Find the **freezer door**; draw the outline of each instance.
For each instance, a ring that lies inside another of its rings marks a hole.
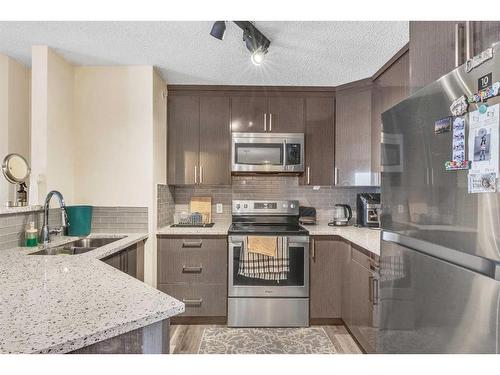
[[[382,165],[395,165],[399,168],[383,168],[381,175],[381,225],[382,229],[398,233],[489,259],[500,260],[500,193],[468,194],[467,171],[445,171],[445,162],[452,159],[452,131],[438,134],[433,133],[435,121],[451,115],[450,106],[453,101],[463,95],[478,92],[478,79],[491,72],[494,81],[500,80],[500,45],[496,45],[494,49],[495,57],[467,73],[462,66],[411,96],[382,115],[384,138],[392,140],[398,140],[398,160],[394,162],[394,154],[388,149],[384,151],[384,147],[394,147],[394,141],[382,145]],[[490,106],[500,102],[497,96],[487,101]],[[468,119],[466,125],[466,151],[468,146]],[[475,104],[471,104],[468,111],[474,111],[479,107]]]
[[[392,242],[382,241],[380,263],[381,271],[379,285],[380,320],[377,335],[377,352],[382,353],[499,353],[499,344],[498,340],[499,326],[500,282],[488,277],[424,254]]]

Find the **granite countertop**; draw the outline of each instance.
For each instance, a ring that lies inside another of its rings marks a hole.
[[[320,221],[315,225],[304,225],[311,236],[319,236],[324,235],[335,236],[339,236],[377,255],[380,255],[380,230],[376,229],[364,228],[351,226],[343,227],[332,227],[327,225],[327,221]],[[216,223],[212,228],[194,228],[184,227],[182,228],[169,226],[158,229],[157,234],[160,235],[227,235],[231,221],[221,221]]]
[[[303,225],[309,232],[310,236],[319,236],[323,235],[334,236],[339,236],[350,242],[363,248],[375,254],[380,256],[380,229],[376,228],[372,229],[370,228],[350,226],[342,227],[336,227],[328,226],[327,222],[320,221],[315,225]]]
[[[108,265],[100,260],[131,245],[147,238],[147,234],[122,234],[118,235],[96,234],[91,237],[126,237],[110,244],[81,255],[57,255],[45,256],[29,254],[39,249],[21,247],[0,251],[0,353],[66,353],[121,334],[152,324],[183,312],[184,304],[162,292]],[[50,244],[55,246],[77,239],[74,237],[62,237]]]
[[[211,227],[202,228],[204,227],[172,227],[169,225],[158,229],[157,232],[158,235],[228,235],[228,230],[232,222],[223,220],[215,222],[214,226],[210,228]]]

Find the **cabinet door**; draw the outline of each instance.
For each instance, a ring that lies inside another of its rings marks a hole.
[[[340,242],[338,246],[339,251],[339,255],[341,267],[341,315],[343,322],[349,327],[352,321],[351,298],[351,293],[350,289],[351,277],[350,265],[351,261],[351,247],[349,243],[345,242]]]
[[[371,149],[371,157],[372,185],[380,185],[379,174],[381,170],[380,165],[381,136],[382,126],[381,114],[389,109],[407,97],[409,93],[409,54],[407,51],[385,71],[375,79],[372,89],[372,123],[371,138],[372,142]]]
[[[410,81],[411,93],[431,83],[455,68],[456,64],[456,53],[458,53],[459,64],[463,64],[465,57],[465,52],[463,22],[445,21],[410,21]],[[457,30],[456,29],[456,24],[460,25],[458,42],[458,46],[455,40]]]
[[[473,51],[474,55],[479,53],[484,50],[488,48],[493,44],[500,41],[500,21],[472,21],[473,35]]]
[[[230,162],[230,97],[200,97],[200,151],[199,158],[200,176],[199,183],[207,185],[231,185]]]
[[[372,277],[372,273],[355,260],[351,260],[350,265],[350,281],[351,317],[349,328],[366,352],[375,352],[375,329],[373,323],[373,305],[371,299]]]
[[[127,265],[126,270],[127,274],[135,278],[137,278],[137,247],[135,246],[131,246],[126,252],[126,257]]]
[[[195,184],[195,171],[199,164],[199,97],[193,96],[169,96],[168,101],[168,133],[167,137],[168,145],[168,183],[174,185]],[[196,171],[198,175],[199,171]]]
[[[330,186],[334,184],[334,117],[334,102],[333,98],[323,97],[311,97],[306,99],[306,117],[305,140],[305,172],[301,180],[301,184],[314,185]]]
[[[266,127],[267,131],[269,124],[268,125],[269,118],[267,118],[266,124],[264,116],[268,113],[268,99],[264,96],[235,96],[231,98],[231,128],[232,132],[264,132]]]
[[[339,241],[317,237],[313,237],[311,243],[310,258],[310,319],[332,319],[341,317],[341,264],[337,252],[337,248]]]
[[[371,88],[362,87],[364,88],[355,88],[339,92],[336,98],[336,108],[335,113],[336,117],[335,142],[335,163],[337,170],[337,185],[342,186],[371,186]]]
[[[114,254],[111,256],[103,260],[105,263],[119,270],[122,270],[122,258],[120,253],[116,254]]]
[[[304,97],[270,97],[269,102],[268,127],[268,131],[276,133],[304,133]]]

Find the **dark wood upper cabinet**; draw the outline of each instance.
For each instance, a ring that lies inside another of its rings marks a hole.
[[[267,122],[268,120],[268,131],[276,133],[304,133],[304,97],[269,97],[269,108]]]
[[[262,132],[285,133],[304,133],[304,98],[293,96],[269,96],[264,92],[248,96],[231,96],[231,132]]]
[[[500,21],[472,21],[468,22],[462,21],[410,21],[410,79],[411,93],[431,83],[465,62],[469,58],[490,47],[494,43],[500,41]]]
[[[334,184],[334,119],[334,97],[308,97],[306,100],[305,143],[305,172],[301,179],[301,183],[307,185],[313,185],[330,186]]]
[[[231,99],[231,132],[263,132],[267,131],[267,127],[268,125],[265,116],[267,116],[268,108],[268,99],[264,96],[233,96]]]
[[[490,47],[495,43],[500,41],[500,21],[473,21],[471,26],[473,35],[472,36],[472,48],[474,55],[479,53],[484,50]]]
[[[372,184],[371,167],[371,83],[366,80],[359,82],[357,85],[343,89],[336,94],[336,99],[335,114],[336,118],[335,127],[335,163],[336,173],[335,184],[341,186],[368,186]]]
[[[198,172],[198,167],[199,157],[199,105],[200,101],[198,96],[168,96],[168,131],[167,140],[168,146],[167,175],[168,183],[174,185],[195,184]]]
[[[200,136],[199,155],[200,177],[200,184],[213,185],[231,185],[230,160],[230,97],[206,97],[200,97]]]
[[[372,141],[371,150],[371,166],[373,179],[371,185],[380,185],[380,180],[379,176],[380,170],[380,148],[382,125],[381,114],[389,109],[404,99],[409,95],[409,54],[407,50],[402,55],[374,79],[372,89],[372,124],[371,137]]]

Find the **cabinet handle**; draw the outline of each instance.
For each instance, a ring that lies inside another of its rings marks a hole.
[[[338,185],[338,180],[339,170],[336,166],[334,169],[334,185]]]
[[[264,131],[267,132],[267,115],[268,114],[264,113]]]
[[[269,131],[270,133],[272,130],[272,113],[271,112],[269,116],[270,116]]]
[[[374,277],[373,280],[373,305],[378,305],[379,295],[379,279]]]
[[[315,240],[313,237],[311,240],[311,257],[314,262],[315,260]]]
[[[189,307],[197,307],[201,306],[201,305],[203,301],[202,299],[184,299],[182,300],[185,305]]]
[[[198,266],[183,266],[182,269],[182,273],[201,273],[202,271],[202,265]]]
[[[203,166],[200,165],[200,184],[203,184]]]
[[[373,297],[373,282],[374,278],[373,276],[369,276],[368,281],[369,297],[369,301],[373,303],[374,298]]]
[[[465,24],[465,41],[466,43],[465,48],[466,56],[466,60],[470,59],[472,55],[472,40],[471,25],[471,21],[466,21]]]
[[[202,247],[202,240],[198,241],[195,241],[197,242],[191,241],[183,241],[182,247],[185,248],[198,248]]]
[[[307,185],[311,184],[310,183],[310,168],[308,165],[307,170]]]
[[[195,164],[194,169],[194,184],[197,184],[197,167]]]
[[[460,32],[463,28],[462,24],[456,23],[455,26],[455,42],[454,40],[455,46],[455,67],[457,67],[461,65],[463,56],[461,56],[462,54],[462,50],[460,47],[461,43],[460,42]]]

